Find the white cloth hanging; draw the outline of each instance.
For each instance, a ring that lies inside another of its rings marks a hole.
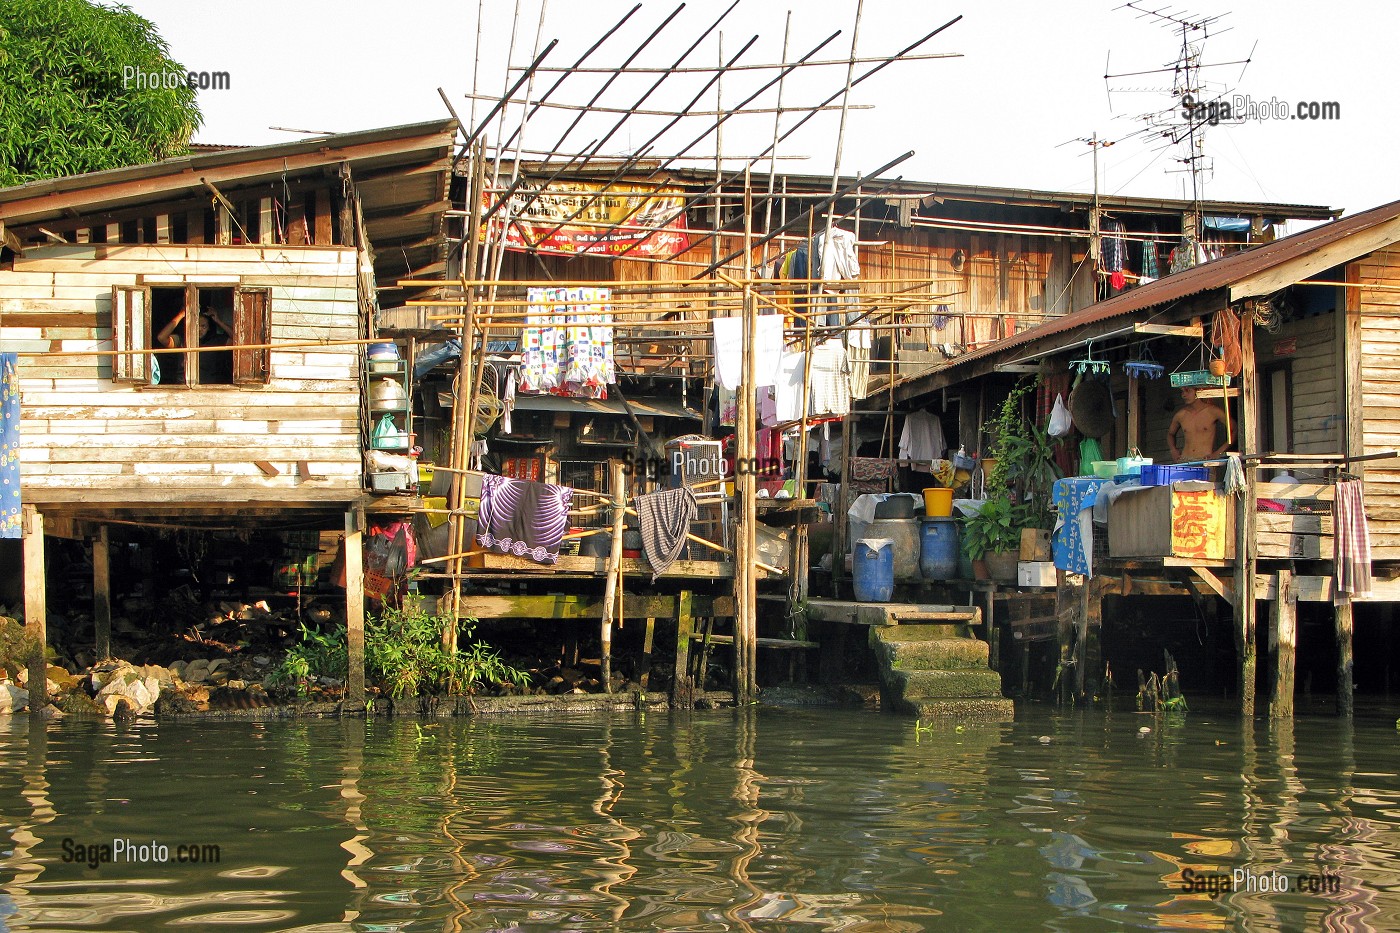
[[[849,367],[846,349],[839,339],[828,339],[814,348],[811,366],[811,376],[809,416],[849,414],[851,397],[849,383]]]
[[[784,351],[781,356],[779,374],[774,386],[775,415],[778,423],[798,421],[802,418],[803,396],[803,385],[806,356],[805,352],[792,352]]]
[[[859,278],[860,272],[856,237],[854,233],[837,227],[833,227],[828,238],[824,231],[813,238],[814,247],[813,251],[819,258],[817,266],[819,274],[812,277],[819,277],[825,280],[842,280]]]
[[[741,316],[713,318],[713,351],[716,381],[725,389],[736,389],[742,380],[743,320]],[[783,349],[784,316],[776,314],[759,316],[756,321],[753,351],[755,355],[755,388],[775,385],[778,378]]]
[[[900,460],[914,461],[921,464],[931,464],[932,460],[941,459],[946,448],[943,430],[939,419],[926,411],[916,411],[908,414],[905,419],[898,446]]]

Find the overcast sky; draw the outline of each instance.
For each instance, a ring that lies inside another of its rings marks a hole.
[[[1105,192],[1170,197],[1189,195],[1190,181],[1170,149],[1130,135],[1143,126],[1139,114],[1171,108],[1170,75],[1152,74],[1113,81],[1110,95],[1103,74],[1148,71],[1172,63],[1180,51],[1179,34],[1123,8],[1120,0],[978,2],[865,0],[856,52],[863,57],[889,55],[960,13],[964,18],[919,50],[963,57],[896,63],[854,89],[848,119],[841,167],[848,173],[869,172],[907,149],[917,153],[897,171],[918,180],[1083,191],[1094,186],[1088,136],[1122,141],[1101,151],[1100,186]],[[472,88],[498,96],[504,91],[514,12],[519,10],[512,64],[528,62],[537,38],[561,40],[545,64],[573,64],[636,0],[545,0],[543,30],[540,0],[485,0],[478,63],[478,0],[291,2],[287,0],[127,0],[167,38],[177,61],[193,71],[228,71],[231,88],[199,92],[205,120],[198,142],[260,144],[299,138],[270,126],[337,132],[440,118],[447,114],[435,88],[442,86],[467,118]],[[1339,0],[1322,6],[1290,0],[1240,0],[1165,7],[1160,0],[1141,5],[1196,16],[1223,15],[1203,47],[1205,62],[1253,61],[1208,69],[1217,90],[1261,100],[1338,102],[1340,120],[1272,120],[1214,127],[1204,135],[1213,168],[1202,184],[1205,198],[1324,204],[1354,212],[1400,197],[1392,166],[1400,135],[1391,80],[1400,4]],[[850,51],[857,0],[739,0],[738,6],[684,64],[709,66],[718,60],[721,35],[726,58],[759,36],[740,63],[780,62],[786,13],[793,9],[789,56],[796,59],[838,29],[843,32],[813,58],[844,58]],[[633,64],[669,68],[731,0],[691,0]],[[780,161],[780,170],[825,175],[833,170],[839,115],[816,117],[781,145],[779,154],[811,158]],[[586,62],[590,66],[619,65],[678,4],[678,0],[642,0],[642,9]],[[846,68],[803,68],[784,84],[784,106],[811,105],[841,88]],[[723,125],[724,153],[756,155],[772,141],[772,114],[736,117]],[[642,107],[675,109],[699,92],[707,74],[674,74]],[[632,117],[602,148],[605,154],[629,153],[662,127],[664,117]],[[554,111],[529,123],[525,148],[553,148],[571,113]],[[720,89],[725,107],[733,107],[775,73],[749,71],[727,75]],[[710,117],[686,119],[657,142],[656,154],[674,155],[706,130]],[[655,78],[633,74],[612,85],[597,102],[602,106],[629,107]],[[584,119],[560,148],[576,152],[608,131],[616,116],[596,113]],[[602,82],[598,76],[574,75],[550,99],[566,103],[586,103]],[[713,134],[686,152],[713,155]],[[534,83],[536,98],[558,76],[550,73]],[[716,110],[713,87],[695,109]],[[748,106],[773,107],[776,88]]]

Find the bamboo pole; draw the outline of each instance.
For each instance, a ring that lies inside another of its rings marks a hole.
[[[622,462],[614,459],[610,464],[610,488],[613,499],[612,532],[611,546],[605,572],[605,590],[603,602],[603,615],[600,628],[601,644],[600,654],[601,664],[601,677],[604,693],[611,693],[611,657],[612,631],[615,618],[620,618],[620,602],[623,583],[622,564],[622,542],[626,504],[626,480]]]
[[[736,701],[743,705],[752,703],[756,694],[756,606],[756,577],[753,568],[758,557],[756,546],[756,476],[752,468],[741,472],[736,471],[737,490],[740,497],[740,525],[738,530],[735,566],[736,598],[735,650],[736,654]],[[736,419],[736,463],[755,463],[756,336],[758,304],[753,299],[751,285],[746,285],[744,291],[743,355],[743,376],[739,390],[739,404]],[[747,167],[744,174],[745,190],[745,247],[744,251],[745,279],[750,279],[753,246],[751,180]]]

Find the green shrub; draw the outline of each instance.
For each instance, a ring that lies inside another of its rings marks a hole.
[[[455,623],[450,616],[426,613],[422,598],[409,596],[401,607],[389,607],[367,614],[365,636],[365,667],[368,680],[390,698],[467,693],[478,684],[501,683],[528,685],[531,675],[506,663],[494,649],[474,639],[475,619],[455,624],[459,641],[463,637],[471,642],[454,653],[442,645],[442,633]],[[344,624],[325,634],[302,626],[302,642],[291,650],[272,676],[275,683],[296,685],[301,693],[313,677],[345,678],[348,668],[347,633]]]

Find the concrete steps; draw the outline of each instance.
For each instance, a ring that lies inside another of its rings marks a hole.
[[[972,636],[970,626],[980,621],[980,611],[969,606],[966,619],[939,618],[926,624],[911,620],[871,627],[870,636],[881,674],[883,703],[892,711],[929,719],[1011,720],[1014,716],[1014,702],[1002,696],[1001,675],[988,668],[988,645]]]

